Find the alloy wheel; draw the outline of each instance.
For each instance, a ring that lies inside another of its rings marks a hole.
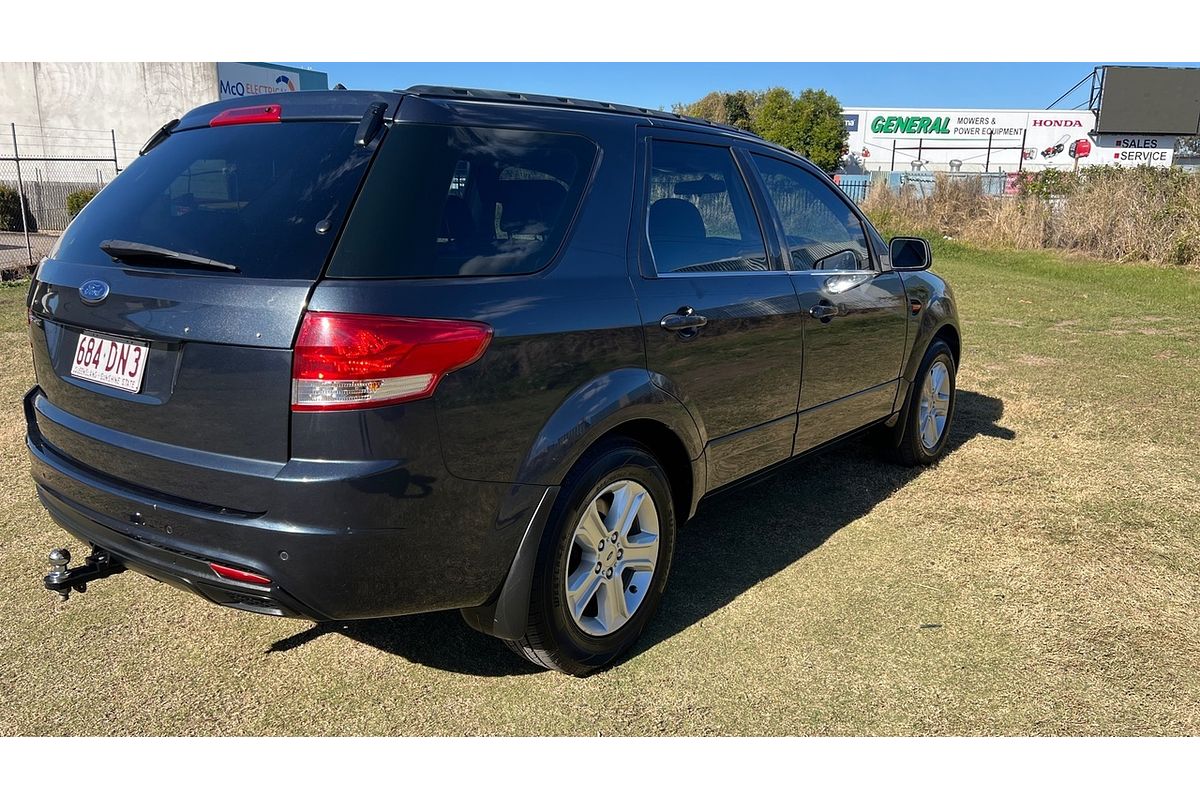
[[[607,486],[588,503],[574,532],[569,552],[565,580],[566,600],[571,617],[580,630],[592,636],[606,636],[621,628],[636,612],[646,596],[653,577],[659,550],[659,519],[657,509],[648,489],[634,480],[621,480]]]
[[[921,441],[926,450],[932,451],[936,448],[944,433],[949,412],[951,385],[949,370],[943,361],[934,361],[927,372],[920,396],[918,422]]]

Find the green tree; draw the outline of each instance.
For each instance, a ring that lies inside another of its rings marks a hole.
[[[848,136],[841,116],[842,108],[839,102],[825,90],[805,89],[797,98],[787,89],[776,87],[767,91],[756,111],[754,120],[756,132],[765,139],[779,144],[807,157],[822,169],[831,172],[836,169],[844,153]]]
[[[738,127],[750,131],[754,131],[753,122],[754,111],[762,94],[747,90],[739,90],[734,92],[711,92],[693,103],[674,105],[672,110],[677,113],[702,119],[717,123]]]
[[[826,171],[831,172],[837,168],[846,149],[848,136],[842,116],[843,109],[837,99],[824,90],[804,89],[797,101],[801,146],[796,149]]]
[[[693,103],[683,104],[675,104],[672,109],[674,113],[698,118],[722,124],[726,124],[725,100],[726,94],[718,91],[713,91]]]
[[[776,87],[763,92],[740,90],[733,92],[711,92],[693,103],[672,106],[675,112],[745,129],[807,157],[824,170],[831,172],[837,168],[845,151],[848,136],[841,116],[842,108],[837,99],[824,90],[806,89],[797,96],[786,88]]]
[[[754,113],[754,127],[756,133],[766,139],[798,152],[802,149],[800,110],[796,99],[790,91],[781,87],[768,89]]]
[[[734,92],[723,94],[722,102],[725,119],[723,123],[750,131],[754,131],[753,116],[753,111],[759,100],[756,93],[746,90],[739,90]]]

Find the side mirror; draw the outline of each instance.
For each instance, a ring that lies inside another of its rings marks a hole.
[[[893,270],[910,271],[919,271],[927,269],[932,265],[932,252],[929,242],[923,238],[911,237],[895,237],[890,240],[889,245],[892,266]]]

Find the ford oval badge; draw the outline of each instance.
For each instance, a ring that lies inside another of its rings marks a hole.
[[[103,281],[94,279],[84,282],[79,289],[80,296],[84,303],[91,305],[99,304],[105,300],[109,294],[110,288],[108,284]]]

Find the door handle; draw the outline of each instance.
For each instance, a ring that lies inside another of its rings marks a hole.
[[[834,317],[840,315],[839,306],[823,303],[813,306],[809,311],[810,316],[823,322],[828,322]]]
[[[677,313],[665,315],[660,321],[660,326],[663,330],[682,333],[693,332],[706,325],[708,321],[707,317],[696,313],[691,307],[680,308]]]

